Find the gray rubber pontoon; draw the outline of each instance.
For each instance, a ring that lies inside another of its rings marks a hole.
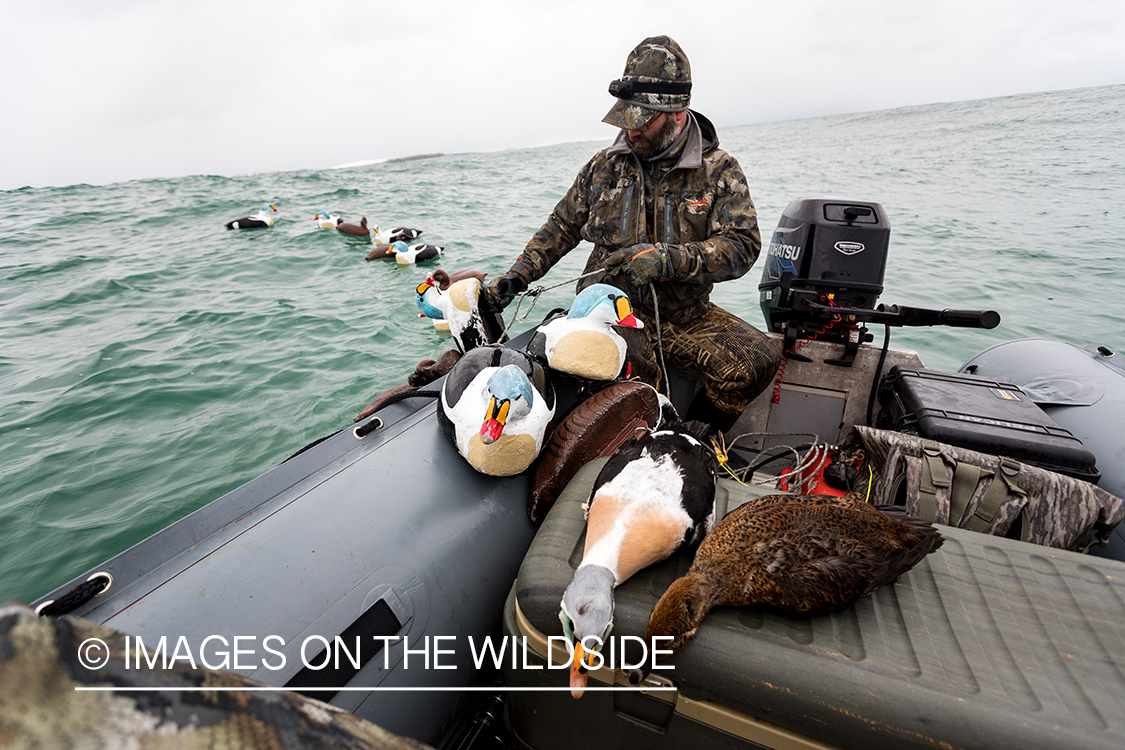
[[[526,513],[529,477],[499,479],[476,473],[438,430],[434,400],[416,400],[391,406],[377,415],[387,424],[360,441],[347,429],[308,449],[268,473],[204,507],[43,598],[53,600],[98,571],[112,575],[113,587],[72,613],[142,639],[151,656],[164,636],[169,657],[182,639],[180,655],[276,686],[290,686],[369,720],[390,731],[433,743],[466,696],[457,692],[310,691],[352,685],[381,689],[465,687],[478,679],[467,640],[496,633],[506,594],[535,531]],[[325,643],[333,644],[337,635],[354,656],[357,636],[361,645],[360,668],[342,652],[339,665],[315,671],[304,663],[321,664]],[[454,669],[434,669],[435,637],[442,637],[440,660]],[[410,640],[387,641],[386,654],[373,636],[400,636]],[[404,645],[412,649],[404,665]]]

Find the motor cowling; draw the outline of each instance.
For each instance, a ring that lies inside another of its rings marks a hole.
[[[814,337],[821,340],[846,341],[849,335],[848,325],[831,325],[823,310],[824,306],[860,309],[874,309],[883,286],[890,232],[889,222],[881,205],[873,202],[807,198],[791,202],[783,212],[770,242],[760,285],[760,304],[769,330],[786,334],[787,344],[798,339]]]

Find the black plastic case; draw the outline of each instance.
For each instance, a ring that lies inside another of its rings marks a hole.
[[[1096,484],[1100,478],[1095,456],[1073,434],[1056,423],[1017,386],[1009,382],[965,374],[895,366],[882,382],[879,398],[883,408],[878,423],[881,427],[917,435],[940,442],[986,453],[1008,457]]]

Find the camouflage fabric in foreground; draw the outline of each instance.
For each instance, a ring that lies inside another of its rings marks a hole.
[[[77,691],[78,686],[151,687],[243,687],[263,684],[235,674],[177,665],[169,669],[125,668],[124,634],[76,617],[40,618],[24,605],[6,605],[0,609],[0,747],[13,749],[62,748],[159,748],[176,749],[197,748],[367,750],[418,750],[429,747],[412,739],[402,738],[325,703],[287,692],[147,692]],[[79,647],[89,638],[98,638],[110,648],[107,662],[100,669],[88,669],[79,660]]]

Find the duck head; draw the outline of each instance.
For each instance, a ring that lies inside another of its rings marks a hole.
[[[534,391],[527,377],[517,365],[505,365],[492,374],[488,381],[487,387],[490,397],[480,432],[481,441],[487,446],[499,439],[509,421],[515,421],[530,413],[534,402]]]
[[[609,324],[643,329],[643,323],[634,316],[630,301],[624,292],[613,286],[599,283],[591,285],[578,294],[567,315],[567,319],[586,318],[592,320],[603,321]]]
[[[644,637],[645,643],[654,643],[656,637],[671,637],[670,641],[663,642],[662,648],[674,652],[686,647],[695,637],[703,620],[710,608],[704,582],[690,573],[674,581],[660,598],[651,613]],[[630,671],[628,678],[631,684],[639,686],[649,674],[651,662]]]
[[[436,306],[437,300],[440,290],[433,276],[429,274],[425,281],[416,287],[416,303],[420,311],[420,316],[436,320],[444,320],[444,314],[442,310]]]
[[[590,652],[598,652],[607,641],[612,628],[614,607],[613,590],[616,575],[607,568],[599,565],[589,564],[578,568],[562,599],[559,616],[566,639],[574,647],[570,667],[570,685],[572,696],[577,699],[584,693],[591,664],[589,658]]]
[[[259,209],[259,214],[263,216],[272,216],[277,214],[277,209],[274,204],[264,203]]]

